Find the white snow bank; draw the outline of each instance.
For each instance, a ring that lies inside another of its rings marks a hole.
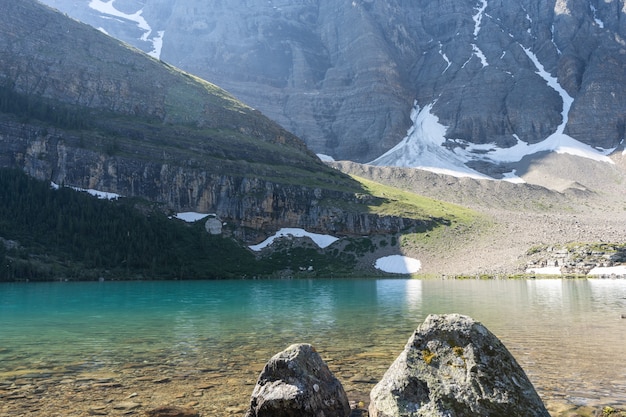
[[[150,37],[153,31],[149,24],[142,15],[143,9],[139,10],[133,14],[129,14],[122,12],[115,8],[114,4],[114,0],[105,1],[101,0],[91,0],[89,4],[90,8],[104,14],[111,16],[128,20],[137,24],[138,28],[145,32],[144,33],[139,40],[152,42],[153,50],[147,54],[159,60],[163,42],[164,31],[158,31],[156,36],[151,39]]]
[[[180,213],[176,213],[174,216],[175,218],[191,223],[202,219],[210,215],[205,213],[191,212],[182,212]]]
[[[332,162],[336,160],[331,156],[324,154],[317,154],[317,156],[321,161],[328,162]]]
[[[626,265],[618,265],[620,266],[604,267],[595,267],[589,271],[588,275],[594,276],[611,275],[626,275]]]
[[[475,144],[460,139],[446,138],[447,126],[440,123],[438,118],[432,111],[435,101],[421,108],[415,103],[411,115],[412,125],[404,139],[394,147],[368,164],[382,166],[410,167],[458,177],[468,177],[480,179],[494,179],[470,168],[465,164],[471,161],[482,161],[495,164],[519,162],[526,156],[544,152],[553,152],[572,155],[610,164],[615,163],[607,156],[616,149],[600,149],[585,144],[564,133],[573,99],[559,83],[557,78],[552,76],[542,65],[535,54],[529,49],[521,47],[535,67],[537,75],[544,79],[547,85],[558,93],[562,100],[562,121],[553,133],[540,142],[532,144],[524,142],[515,135],[518,144],[507,148],[500,148],[495,143]],[[483,0],[475,19],[475,30],[480,30],[481,17],[486,7],[486,0]],[[505,176],[504,180],[515,182],[524,182],[520,178],[510,174]],[[445,144],[459,145],[452,148],[444,146]]]
[[[392,255],[377,259],[374,266],[379,270],[390,273],[409,274],[418,272],[421,268],[421,261],[416,259],[400,255]]]
[[[72,186],[73,187],[68,187],[76,191],[83,192],[87,192],[87,193],[100,199],[114,200],[122,197],[120,194],[105,192],[93,189],[86,189]],[[51,181],[51,188],[57,190],[61,187],[57,184]]]
[[[468,177],[480,179],[493,179],[468,167],[464,164],[469,160],[465,157],[461,157],[450,150],[442,146],[446,140],[445,135],[447,127],[439,123],[439,119],[431,112],[434,102],[421,109],[416,102],[411,114],[413,125],[409,130],[406,137],[394,147],[378,158],[368,164],[382,166],[412,167],[419,168],[433,172],[450,175],[457,177]]]
[[[149,33],[150,33],[152,29],[144,18],[142,17],[143,9],[140,10],[133,14],[127,14],[117,10],[113,4],[115,0],[106,1],[98,0],[91,0],[89,6],[92,9],[104,14],[109,14],[107,15],[118,17],[129,20],[135,22],[139,28]]]
[[[100,199],[115,200],[123,196],[120,195],[115,193],[105,192],[93,189],[83,189],[72,187],[73,188],[78,191],[81,191],[89,193],[91,195],[96,197]]]
[[[292,236],[293,237],[309,237],[321,248],[325,248],[339,239],[330,235],[319,234],[308,232],[303,229],[297,228],[282,228],[272,236],[271,236],[259,244],[249,246],[250,249],[254,251],[259,251],[272,244],[274,240],[280,237]]]

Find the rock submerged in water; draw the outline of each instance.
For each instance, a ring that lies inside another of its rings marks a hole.
[[[404,350],[387,371],[382,379],[372,390],[369,411],[370,417],[464,417],[475,416],[490,417],[501,416],[546,417],[550,416],[539,396],[523,370],[499,339],[480,323],[467,316],[455,314],[443,315],[430,315],[418,328],[409,340]]]
[[[265,366],[259,377],[252,394],[250,407],[245,417],[348,417],[351,412],[347,396],[339,380],[335,377],[326,364],[312,346],[308,344],[294,344],[271,358]]]
[[[192,408],[184,408],[173,406],[163,406],[147,411],[146,414],[149,417],[198,417],[201,415]]]

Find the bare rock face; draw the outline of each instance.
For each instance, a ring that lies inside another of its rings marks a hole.
[[[444,315],[430,315],[411,337],[403,351],[372,391],[369,411],[371,417],[457,417],[492,416],[549,417],[549,414],[525,373],[503,344],[485,326],[469,317],[456,314]]]
[[[0,166],[20,166],[32,177],[57,183],[112,192],[128,197],[140,196],[180,211],[192,210],[216,215],[222,222],[213,219],[215,234],[224,222],[244,226],[234,231],[235,236],[245,241],[257,243],[267,237],[267,233],[285,227],[299,227],[313,231],[343,235],[348,234],[393,233],[413,227],[422,229],[433,227],[439,220],[423,220],[343,210],[331,204],[323,204],[324,200],[358,203],[360,196],[342,191],[282,183],[265,179],[252,172],[239,175],[220,173],[208,158],[204,161],[188,161],[172,153],[172,161],[161,161],[147,149],[140,149],[146,158],[131,157],[129,153],[111,155],[81,146],[79,138],[55,129],[43,133],[41,128],[0,119]],[[228,161],[222,161],[225,172],[234,172],[228,166]]]
[[[347,396],[341,384],[335,377],[313,347],[308,344],[294,344],[271,358],[264,368],[252,393],[250,408],[245,417],[347,417],[351,414]]]
[[[415,220],[392,216],[382,216],[362,210],[362,199],[355,191],[360,189],[354,180],[326,166],[296,137],[217,87],[139,53],[92,28],[56,12],[34,0],[6,3],[6,13],[0,13],[0,131],[0,167],[18,167],[36,178],[61,184],[112,192],[128,197],[140,197],[161,203],[169,210],[213,213],[229,225],[228,232],[248,242],[258,242],[282,227],[301,227],[315,232],[345,234],[394,233],[409,227],[426,228],[440,220]],[[339,200],[344,208],[346,200],[354,210],[337,207]],[[139,7],[138,2],[127,7]]]
[[[140,11],[151,29],[142,29],[133,18],[125,20],[95,7],[98,3],[87,0],[47,0],[43,1],[150,53],[155,45],[146,41],[162,35],[159,58],[216,83],[301,137],[313,151],[358,162],[372,161],[402,140],[411,124],[410,115],[414,100],[421,109],[432,104],[432,112],[447,129],[445,147],[453,148],[476,144],[492,144],[505,148],[521,142],[532,145],[545,139],[562,123],[565,100],[538,73],[539,69],[525,51],[531,52],[544,69],[566,90],[572,101],[564,133],[588,145],[611,149],[624,140],[626,121],[626,12],[623,1],[583,0],[579,1],[483,0],[460,2],[454,0],[376,1],[297,0],[286,2],[259,0],[213,1],[209,7],[204,0],[116,0],[113,7],[131,17]]]

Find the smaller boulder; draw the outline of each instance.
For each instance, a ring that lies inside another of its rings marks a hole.
[[[329,369],[327,365],[311,345],[307,344],[294,344],[270,359],[261,373],[252,394],[250,407],[245,417],[349,417],[351,411],[348,399],[343,387],[340,382]]]
[[[523,370],[498,338],[480,323],[469,317],[456,314],[443,315],[430,315],[418,328],[409,340],[405,348],[370,394],[369,417],[502,417],[549,417],[549,413]]]

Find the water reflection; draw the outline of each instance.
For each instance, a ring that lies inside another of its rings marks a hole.
[[[555,310],[561,310],[563,306],[563,285],[564,281],[560,279],[542,279],[540,280],[531,280],[527,281],[528,293],[528,297],[532,304],[536,304],[536,309],[549,314]]]
[[[407,280],[405,286],[405,301],[407,310],[410,314],[418,317],[422,316],[422,280]]]

